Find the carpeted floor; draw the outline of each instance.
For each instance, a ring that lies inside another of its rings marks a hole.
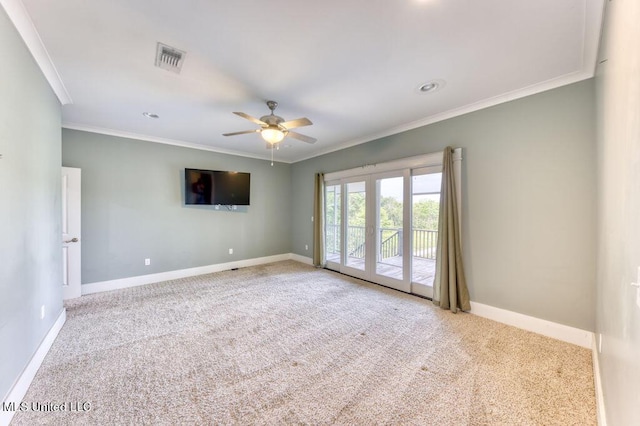
[[[26,395],[25,403],[78,403],[70,408],[81,408],[84,402],[91,403],[89,412],[16,412],[12,425],[63,424],[149,424],[157,425],[200,424],[278,425],[283,424],[348,425],[395,424],[434,425],[596,425],[596,416],[591,357],[588,350],[465,313],[455,314],[434,307],[430,301],[294,262],[288,261],[82,297],[67,304],[68,319]]]

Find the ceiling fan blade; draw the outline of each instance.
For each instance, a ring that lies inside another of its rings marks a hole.
[[[288,136],[301,141],[311,144],[315,143],[318,140],[316,139],[296,132],[290,131],[287,134]]]
[[[255,133],[260,131],[260,129],[256,129],[254,130],[249,130],[223,134],[223,136],[231,136],[244,134]]]
[[[290,129],[311,125],[313,124],[309,119],[305,117],[306,118],[300,118],[280,123],[280,125],[286,128],[286,129]]]
[[[246,119],[255,123],[262,126],[267,126],[268,124],[256,118],[242,112],[234,112],[234,114],[235,114]]]

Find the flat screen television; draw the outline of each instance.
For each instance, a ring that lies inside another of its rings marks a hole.
[[[185,169],[185,204],[190,205],[250,205],[250,173],[226,171],[220,171],[193,169]]]

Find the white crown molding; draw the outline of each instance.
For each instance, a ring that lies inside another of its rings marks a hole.
[[[483,100],[404,124],[376,133],[335,145],[307,156],[286,160],[279,160],[279,162],[289,164],[303,161],[354,146],[414,129],[507,102],[584,80],[593,77],[595,70],[605,1],[585,1],[585,13],[583,29],[582,70]],[[21,0],[0,0],[0,3],[22,37],[62,105],[73,103],[42,41]],[[172,145],[268,161],[269,157],[230,150],[220,149],[200,144],[85,125],[66,122],[63,127],[71,129]]]
[[[428,125],[504,103],[543,92],[591,78],[595,75],[598,51],[603,22],[603,15],[606,2],[602,0],[585,0],[585,13],[583,29],[582,64],[582,70],[570,73],[500,95],[456,108],[415,121],[396,126],[387,130],[335,145],[311,155],[294,159],[293,163],[303,161],[333,152]]]
[[[51,327],[22,373],[17,380],[4,401],[2,401],[3,404],[14,403],[17,408],[24,397],[43,361],[64,324],[66,320],[66,310],[63,308],[54,324]],[[8,410],[0,410],[0,426],[9,425],[16,411]]]
[[[590,72],[576,72],[487,99],[461,107],[450,110],[408,123],[377,133],[339,144],[317,152],[312,155],[289,160],[277,160],[277,162],[288,164],[296,163],[382,138],[390,136],[487,108],[511,101],[581,81],[593,77],[594,69]],[[74,123],[64,122],[61,127],[69,129],[139,140],[159,143],[201,150],[270,161],[269,156],[261,156],[237,151],[221,149],[209,146],[188,142],[99,127]]]
[[[62,105],[72,104],[72,100],[69,94],[36,29],[21,0],[0,0],[0,2],[8,16],[22,38],[31,54],[43,73],[46,79]]]
[[[593,77],[594,69],[589,72],[576,72],[487,99],[471,104],[440,113],[377,133],[336,145],[308,156],[287,160],[280,159],[276,162],[288,164],[296,163],[375,140],[404,132],[490,107],[571,84]],[[257,155],[231,150],[226,150],[194,143],[110,129],[93,126],[65,122],[62,126],[64,128],[108,135],[184,147],[250,158],[270,161],[270,157]]]
[[[251,154],[243,152],[223,149],[180,140],[164,138],[117,130],[75,123],[63,122],[62,127],[66,129],[75,130],[112,136],[150,142],[158,143],[211,152],[268,161],[271,161],[269,157]],[[273,162],[290,164],[292,162],[279,159]]]
[[[293,163],[299,162],[372,141],[404,132],[477,111],[511,101],[581,81],[593,77],[593,69],[590,73],[582,71],[569,74],[490,98],[486,99],[424,118],[419,120],[404,124],[376,133],[357,139],[335,145],[309,156],[294,159]]]

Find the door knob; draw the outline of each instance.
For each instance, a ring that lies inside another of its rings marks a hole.
[[[75,237],[70,240],[65,240],[64,243],[74,243],[79,241],[78,238]]]

